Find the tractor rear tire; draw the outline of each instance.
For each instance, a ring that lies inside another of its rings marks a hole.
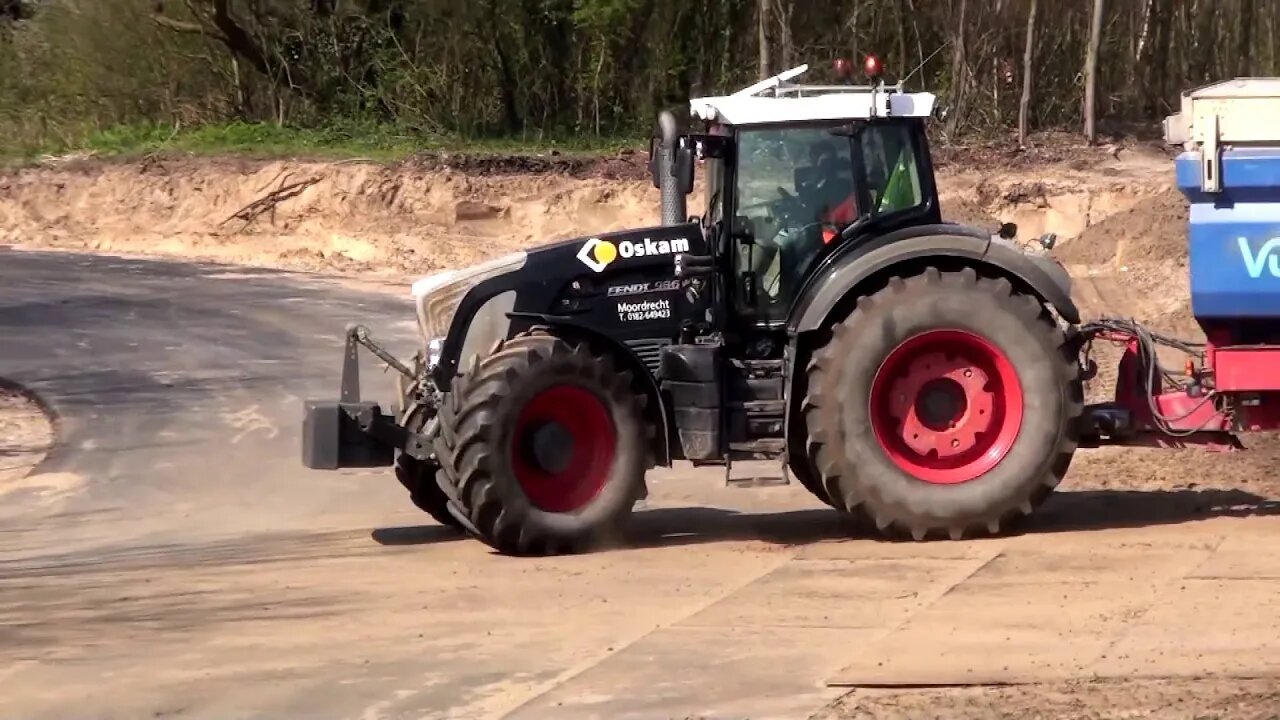
[[[448,511],[448,498],[436,482],[437,466],[403,453],[399,453],[395,461],[394,472],[400,483],[409,491],[411,500],[416,507],[425,512],[442,525],[460,530],[463,525]],[[408,418],[405,424],[407,428],[415,432],[421,432],[423,425],[423,417],[421,413],[416,413]]]
[[[651,456],[642,395],[633,392],[631,373],[618,368],[610,357],[593,352],[586,344],[577,344],[540,330],[510,338],[456,379],[441,408],[441,431],[434,445],[442,467],[438,479],[453,508],[478,538],[504,553],[515,555],[553,555],[587,550],[618,539],[637,499],[643,495],[644,477]]]
[[[848,317],[832,326],[830,339],[813,353],[809,368],[805,415],[811,447],[830,496],[839,508],[872,521],[881,533],[921,540],[938,536],[954,539],[998,532],[1031,513],[1057,486],[1067,470],[1077,445],[1076,425],[1083,407],[1079,365],[1064,333],[1036,297],[1016,291],[1006,279],[980,277],[973,269],[942,273],[932,267],[920,276],[892,279],[882,291],[860,299]]]

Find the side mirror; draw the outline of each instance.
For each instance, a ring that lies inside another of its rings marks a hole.
[[[675,166],[673,170],[676,186],[682,194],[687,195],[693,192],[695,166],[693,151],[690,147],[678,147],[675,152]],[[653,137],[650,141],[648,167],[653,187],[661,189],[662,185],[662,167],[661,156],[663,149],[661,138]]]
[[[659,154],[661,149],[661,142],[659,138],[655,137],[651,137],[649,147],[648,169],[649,169],[652,184],[654,188],[660,188],[661,186]]]
[[[678,189],[682,194],[687,195],[693,193],[694,179],[694,160],[692,150],[686,147],[682,147],[676,150],[675,176]]]

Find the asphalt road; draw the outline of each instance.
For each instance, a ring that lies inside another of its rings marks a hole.
[[[211,534],[315,527],[316,518],[349,513],[378,481],[360,484],[347,476],[310,473],[301,468],[299,426],[303,398],[336,396],[345,326],[353,321],[370,324],[396,351],[411,355],[415,345],[412,306],[406,294],[357,290],[338,282],[306,275],[218,266],[80,255],[0,252],[0,374],[39,393],[58,413],[62,443],[42,471],[76,475],[83,484],[59,509],[66,514],[94,513],[95,523],[137,523],[160,542],[172,533],[188,541],[207,529]],[[365,385],[387,397],[392,382],[369,363]]]
[[[650,474],[650,507],[637,514],[629,547],[567,558],[507,559],[428,521],[386,471],[326,473],[301,468],[299,430],[303,399],[336,394],[345,326],[363,321],[399,353],[412,353],[415,329],[405,288],[363,286],[315,276],[184,263],[0,250],[0,376],[37,391],[57,412],[61,444],[27,482],[0,490],[0,716],[30,718],[768,718],[837,717],[844,686],[1062,682],[1088,678],[1211,678],[1229,688],[1239,678],[1280,677],[1280,557],[1270,550],[1280,538],[1280,499],[1235,488],[1063,492],[1053,498],[1026,536],[962,543],[900,544],[853,538],[838,516],[794,487],[728,490],[719,473],[678,470]],[[365,387],[388,396],[392,381],[366,362]],[[1020,701],[1007,718],[1034,715],[1042,700],[1015,692]]]

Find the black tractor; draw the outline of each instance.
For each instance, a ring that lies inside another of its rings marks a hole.
[[[662,225],[561,242],[423,279],[413,286],[424,347],[411,363],[402,363],[378,346],[360,326],[349,331],[341,402],[307,403],[303,462],[314,469],[391,465],[417,505],[440,522],[460,528],[512,555],[576,552],[617,536],[644,490],[647,469],[679,460],[721,467],[742,459],[778,461],[819,500],[894,537],[955,539],[999,531],[1031,512],[1060,482],[1076,449],[1082,390],[1074,327],[1079,321],[1066,271],[1043,253],[1051,237],[1020,244],[1014,227],[979,229],[943,222],[925,129],[934,96],[885,85],[792,85],[800,67],[735,94],[692,101],[688,132],[664,112],[650,152],[654,183],[662,190]],[[394,412],[359,398],[357,351],[364,345],[405,376]],[[686,216],[697,167],[703,172],[707,199],[702,217]]]

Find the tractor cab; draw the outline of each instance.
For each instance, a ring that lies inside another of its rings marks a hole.
[[[704,133],[676,135],[666,178],[662,169],[665,138],[655,139],[652,152],[654,185],[664,189],[664,223],[684,222],[683,203],[672,213],[665,203],[692,190],[694,163],[702,161],[708,203],[701,221],[719,266],[731,274],[731,315],[758,327],[782,327],[815,271],[853,242],[903,227],[940,222],[924,123],[933,108],[933,94],[903,92],[901,85],[804,85],[790,82],[809,68],[803,65],[730,95],[693,99],[689,114],[707,127]],[[868,76],[878,81],[879,62],[872,57],[867,62]]]

